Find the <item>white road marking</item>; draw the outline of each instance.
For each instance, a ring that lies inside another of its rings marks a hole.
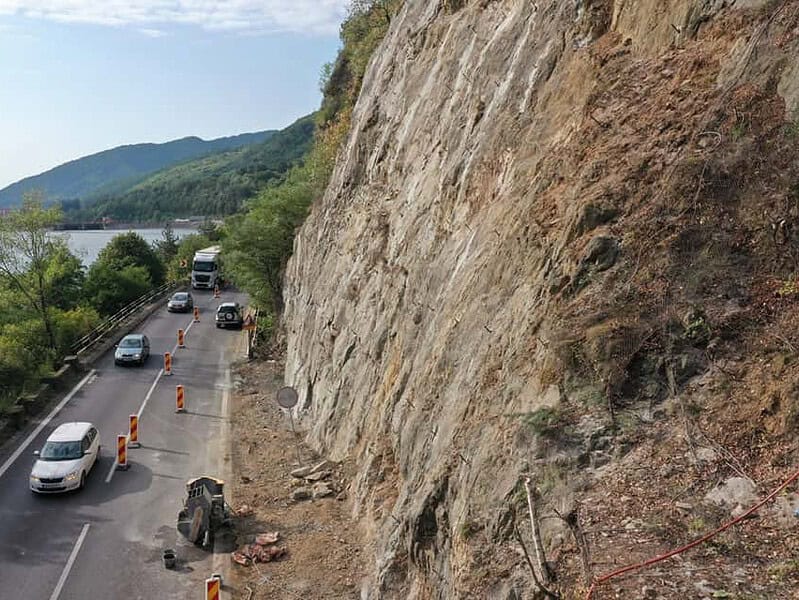
[[[96,371],[92,369],[67,395],[20,445],[17,449],[6,461],[0,468],[0,477],[4,476],[3,475],[39,434],[75,395],[87,382],[91,378],[95,375]]]
[[[137,413],[137,418],[141,421],[141,416],[144,410],[156,387],[158,382],[164,373],[164,369],[160,369],[149,389]],[[115,455],[115,460],[104,482],[109,484],[116,470],[118,462],[117,457],[118,455]]]
[[[184,329],[184,340],[185,342],[185,337],[188,333],[188,332],[194,323],[193,319],[192,321],[190,321],[188,326]],[[178,344],[176,343],[172,350],[171,354],[174,356],[178,348]]]
[[[165,369],[161,368],[158,373],[147,393],[137,413],[137,418],[141,419],[141,416],[148,402],[152,395],[157,384],[160,379],[164,374],[164,370]]]
[[[159,381],[164,374],[164,368],[160,369],[143,400],[143,401],[137,413],[137,418],[141,421],[142,414]],[[105,479],[105,483],[110,483],[117,469],[118,462],[116,456],[115,457],[114,461]],[[194,322],[193,319],[184,330],[184,339]],[[171,353],[174,355],[178,348],[177,342]]]
[[[89,522],[83,525],[82,530],[70,555],[62,573],[54,590],[50,597],[50,600],[57,600],[60,594],[72,568],[90,527]]]

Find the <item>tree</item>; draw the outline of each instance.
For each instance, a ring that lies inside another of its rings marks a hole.
[[[107,262],[102,262],[98,260],[90,268],[85,281],[84,291],[87,302],[101,314],[108,315],[115,313],[129,303],[145,294],[151,287],[148,270],[143,266],[128,265],[118,268]]]
[[[80,259],[71,252],[64,237],[50,239],[52,244],[50,258],[46,271],[47,295],[51,300],[53,305],[62,310],[71,310],[79,304],[82,294],[82,289],[85,278],[84,268]]]
[[[62,215],[60,209],[56,207],[45,209],[43,205],[43,196],[39,193],[29,193],[24,196],[21,208],[0,219],[0,275],[10,286],[18,291],[30,307],[42,321],[50,348],[56,348],[56,338],[51,316],[51,307],[55,304],[52,295],[55,291],[53,285],[54,278],[60,273],[60,269],[51,269],[55,255],[63,254],[63,240],[54,240],[48,236],[48,230],[61,221]]]
[[[257,304],[278,314],[283,311],[282,282],[285,265],[292,252],[295,232],[304,219],[313,196],[314,190],[312,179],[305,168],[294,168],[285,182],[278,186],[267,188],[252,202],[248,213],[228,220],[226,227],[230,233],[222,242],[227,272],[239,286],[249,292]]]
[[[156,286],[160,285],[164,282],[165,272],[164,264],[154,250],[140,235],[131,231],[114,237],[99,253],[96,263],[120,271],[129,266],[139,266],[145,268],[151,285]]]
[[[220,234],[219,230],[214,222],[210,219],[206,218],[199,226],[198,229],[199,233],[212,242],[219,241],[220,239]]]
[[[162,238],[153,242],[154,249],[163,263],[166,264],[176,255],[179,241],[170,223],[167,223],[162,232]]]
[[[168,277],[170,281],[186,281],[190,274],[192,266],[193,257],[196,252],[211,245],[211,240],[200,234],[190,234],[181,239],[175,256],[170,262],[168,266]]]

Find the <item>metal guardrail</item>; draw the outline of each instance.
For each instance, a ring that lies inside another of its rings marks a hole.
[[[73,343],[70,349],[73,354],[80,354],[102,339],[107,334],[123,323],[128,318],[139,311],[145,306],[169,292],[170,290],[181,286],[183,284],[172,282],[168,282],[151,291],[130,303],[112,315],[104,319],[101,323],[80,339]]]

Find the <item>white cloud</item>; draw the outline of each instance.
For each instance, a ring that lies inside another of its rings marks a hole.
[[[66,22],[76,22],[110,26],[136,26],[142,33],[161,31],[155,27],[173,24],[191,25],[210,30],[235,31],[245,33],[260,31],[286,31],[319,34],[330,34],[336,32],[345,15],[349,0],[0,0],[0,15],[15,15]]]
[[[158,38],[163,37],[167,35],[164,31],[158,29],[146,28],[141,28],[137,31],[148,37],[154,38]]]

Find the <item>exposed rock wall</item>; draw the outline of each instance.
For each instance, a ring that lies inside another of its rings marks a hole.
[[[508,507],[518,500],[519,476],[533,471],[545,479],[549,463],[592,466],[596,453],[590,442],[602,436],[607,418],[602,398],[625,383],[627,362],[612,362],[614,335],[645,319],[660,297],[643,274],[652,249],[672,234],[653,224],[658,210],[692,194],[681,191],[682,169],[703,145],[702,133],[723,127],[719,100],[748,81],[796,105],[797,70],[784,62],[796,42],[774,43],[779,31],[760,29],[776,3],[709,0],[581,0],[565,2],[518,0],[408,0],[368,69],[352,126],[325,197],[314,206],[297,239],[286,279],[287,383],[300,390],[299,413],[313,445],[333,459],[352,458],[358,467],[352,491],[353,509],[374,541],[375,569],[364,589],[369,598],[508,598],[533,588],[526,567],[510,537]],[[574,443],[552,446],[525,419],[545,407],[573,414],[577,426]],[[585,480],[555,474],[543,485],[551,503],[567,511]],[[582,339],[581,353],[594,358],[593,371],[581,373],[562,356],[563,343]],[[544,523],[547,544],[556,551],[564,534],[558,523]],[[673,268],[652,258],[652,270]]]

